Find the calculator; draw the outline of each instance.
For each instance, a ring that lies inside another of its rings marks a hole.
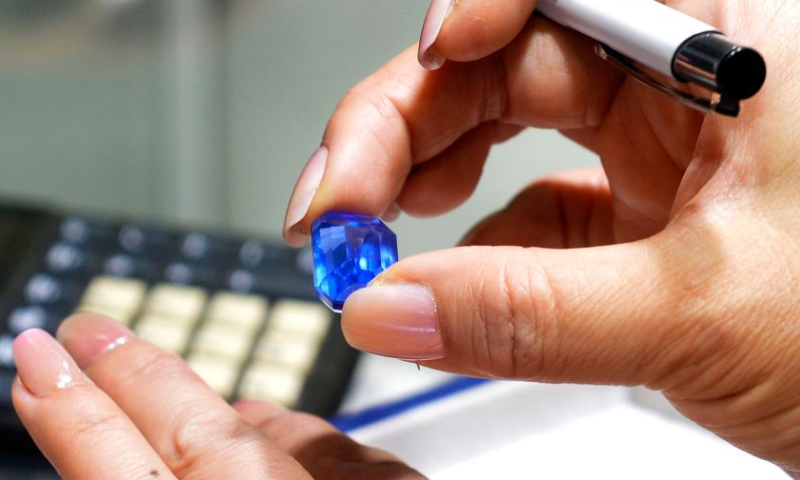
[[[312,280],[313,259],[310,250],[297,250],[264,239],[85,216],[63,214],[50,210],[0,204],[0,453],[0,463],[21,464],[27,451],[36,452],[12,410],[10,390],[15,373],[12,346],[15,336],[29,328],[41,328],[53,334],[63,319],[75,311],[98,312],[128,326],[141,338],[178,355],[215,391],[228,400],[263,399],[324,417],[334,413],[342,399],[359,355],[342,337],[338,316],[318,301]]]

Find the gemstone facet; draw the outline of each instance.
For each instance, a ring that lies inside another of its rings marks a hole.
[[[398,258],[396,235],[378,218],[362,215],[338,212],[328,212],[313,222],[311,237],[314,262],[314,284],[319,297],[332,310],[340,312],[348,296],[355,291],[366,286],[372,279],[396,262]]]

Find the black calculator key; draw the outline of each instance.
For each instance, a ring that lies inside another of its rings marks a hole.
[[[48,252],[46,258],[46,264],[49,271],[55,273],[65,273],[79,270],[85,262],[85,256],[83,252],[76,247],[65,242],[59,242],[52,246]]]
[[[10,410],[12,407],[11,399],[13,382],[15,377],[15,371],[10,369],[0,369],[0,410]]]
[[[195,233],[188,234],[181,239],[180,246],[180,253],[182,258],[195,263],[216,264],[229,264],[234,261],[239,247],[238,243],[230,240],[211,236],[203,233]]]
[[[213,248],[211,239],[208,235],[197,233],[191,233],[184,237],[181,243],[181,253],[185,258],[193,260],[202,260],[208,258],[212,253]]]
[[[40,328],[54,334],[60,322],[70,314],[71,310],[57,309],[48,309],[41,306],[32,305],[20,306],[12,310],[8,318],[7,328],[10,333],[17,335],[29,329]]]
[[[243,269],[238,269],[233,271],[228,275],[226,288],[241,293],[253,293],[277,297],[306,298],[315,298],[315,292],[310,278],[297,272],[290,271],[278,272],[268,275],[264,275]]]
[[[296,260],[296,267],[298,271],[309,276],[313,275],[314,266],[313,257],[313,251],[310,247],[306,247],[300,251],[297,255]]]
[[[259,240],[248,240],[243,243],[240,248],[238,254],[238,263],[243,267],[250,270],[265,270],[288,269],[294,268],[296,263],[296,251],[283,247],[278,247],[271,245]]]
[[[13,355],[13,346],[14,336],[5,332],[4,334],[0,335],[0,371],[3,370],[14,369],[15,367]]]
[[[72,277],[79,277],[88,276],[96,273],[99,267],[99,259],[96,255],[89,252],[74,245],[62,241],[52,245],[45,256],[44,269],[49,273],[61,278]]]
[[[8,328],[11,333],[18,334],[26,330],[34,328],[46,329],[48,325],[48,315],[46,310],[39,306],[29,306],[25,307],[19,307],[12,311],[8,320]]]
[[[26,302],[34,305],[51,306],[56,306],[62,309],[71,309],[75,307],[81,295],[83,288],[81,282],[69,281],[59,279],[49,274],[41,273],[37,273],[30,279],[25,287],[23,295]]]
[[[134,256],[126,253],[118,253],[110,256],[103,263],[102,271],[109,275],[120,277],[126,277],[139,278],[151,282],[155,282],[161,278],[161,269],[155,261],[138,256]]]
[[[212,268],[208,268],[184,262],[172,262],[164,269],[164,279],[168,282],[183,285],[195,285],[204,287],[210,289],[215,289],[219,282],[217,272]]]
[[[112,241],[116,229],[113,226],[99,222],[91,221],[77,217],[71,217],[64,220],[61,224],[59,233],[62,240],[74,245],[98,247],[102,245],[106,245]]]
[[[64,294],[64,288],[63,283],[51,275],[45,274],[36,274],[26,285],[24,294],[27,301],[31,303],[40,304],[53,304],[60,300]]]
[[[164,254],[164,251],[170,249],[173,238],[168,231],[152,228],[146,228],[135,225],[126,225],[119,230],[118,237],[118,244],[124,251],[134,254],[145,254],[149,256],[156,257]]]

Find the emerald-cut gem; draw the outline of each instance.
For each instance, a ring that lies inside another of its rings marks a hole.
[[[332,310],[340,312],[348,296],[355,291],[366,286],[375,277],[398,260],[396,235],[378,218],[362,215],[337,212],[328,212],[313,223],[311,237],[314,262],[314,284],[320,299]]]

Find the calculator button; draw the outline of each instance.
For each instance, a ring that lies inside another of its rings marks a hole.
[[[303,376],[301,372],[266,364],[255,363],[248,368],[239,391],[239,398],[252,400],[263,399],[274,401],[288,407],[296,406],[300,396],[303,384]]]
[[[135,262],[131,256],[127,255],[113,255],[104,262],[104,272],[112,275],[124,277],[132,276],[135,270]]]
[[[227,287],[233,291],[245,293],[256,293],[273,297],[316,298],[316,294],[311,279],[294,270],[282,270],[270,272],[259,272],[242,269],[236,269],[230,273],[227,279]]]
[[[313,275],[314,266],[313,255],[313,251],[310,246],[301,250],[297,256],[296,263],[297,269],[301,272],[307,275]]]
[[[147,300],[145,309],[147,312],[158,313],[169,316],[195,320],[199,318],[205,305],[207,296],[203,289],[195,287],[188,287],[160,284],[153,288]]]
[[[90,221],[77,217],[71,217],[64,220],[61,224],[59,234],[61,239],[66,242],[75,245],[83,246],[92,245],[96,246],[103,245],[110,241],[113,237],[114,228],[110,225],[94,221]]]
[[[86,303],[82,303],[76,310],[76,312],[94,313],[108,317],[124,325],[130,325],[135,316],[136,311],[128,310],[111,305],[101,305]]]
[[[0,370],[0,409],[9,409],[12,401],[12,388],[15,377],[15,372],[12,370]]]
[[[140,278],[149,281],[154,281],[158,279],[161,273],[157,264],[147,259],[126,254],[115,254],[106,259],[103,265],[103,269],[104,273],[114,276],[123,277],[131,277]]]
[[[269,324],[268,328],[288,332],[293,332],[318,338],[324,336],[328,329],[331,321],[331,315],[327,308],[320,304],[316,303],[288,300],[284,300],[278,302],[273,309],[269,320]]]
[[[310,370],[317,356],[321,340],[277,330],[268,329],[263,336],[255,352],[255,357],[262,362],[283,365],[305,373]]]
[[[211,269],[201,267],[183,262],[173,262],[167,266],[164,272],[164,277],[166,281],[181,285],[197,285],[209,288],[215,288],[217,283],[217,276],[215,271]]]
[[[224,325],[206,324],[201,329],[192,347],[192,351],[217,357],[222,357],[235,360],[240,363],[245,359],[249,352],[252,342],[252,338],[248,332],[234,330]]]
[[[68,273],[77,271],[81,268],[85,261],[85,256],[82,251],[75,247],[64,242],[60,242],[52,246],[48,252],[46,258],[46,264],[49,271],[58,274]]]
[[[0,335],[0,367],[5,368],[14,368],[13,345],[14,337],[9,334]]]
[[[188,358],[187,363],[209,386],[213,390],[224,398],[231,398],[238,374],[240,364],[233,360],[223,359],[200,354],[193,354]]]
[[[254,274],[245,270],[239,269],[234,271],[229,275],[228,282],[228,288],[234,291],[245,293],[253,291],[255,285],[256,279]]]
[[[186,348],[192,328],[178,322],[165,321],[162,317],[150,317],[148,318],[142,318],[137,324],[136,333],[140,338],[153,344],[167,351],[178,354],[182,353]]]
[[[61,224],[60,233],[61,238],[75,244],[83,244],[88,240],[90,231],[89,223],[84,220],[79,218],[68,218]]]
[[[195,279],[195,273],[193,269],[184,263],[175,262],[167,266],[164,273],[164,277],[169,283],[184,284],[191,284]]]
[[[162,230],[150,228],[146,229],[142,227],[134,225],[126,225],[120,229],[118,236],[118,242],[120,247],[128,253],[154,255],[160,253],[160,251],[169,245],[171,238],[168,232]]]
[[[211,248],[211,239],[205,234],[193,233],[185,236],[182,242],[181,249],[181,254],[188,259],[199,260],[209,255]]]
[[[36,306],[20,307],[16,309],[10,314],[8,327],[11,332],[17,334],[21,333],[26,330],[34,328],[45,329],[47,325],[48,316],[46,311],[42,307]]]
[[[210,303],[207,315],[208,321],[223,323],[248,332],[252,332],[258,329],[266,316],[268,308],[268,302],[263,298],[258,296],[237,294],[236,293],[222,292],[215,295],[212,299]]]
[[[239,253],[239,260],[242,265],[250,268],[254,268],[261,264],[266,255],[266,247],[263,242],[255,240],[248,240],[241,246]]]
[[[46,274],[37,274],[29,281],[25,289],[25,296],[28,302],[38,304],[52,304],[59,300],[64,292],[63,285],[58,280],[51,276]]]
[[[143,281],[127,279],[123,279],[107,276],[98,276],[89,285],[82,299],[82,304],[100,307],[108,307],[108,311],[119,312],[123,312],[132,316],[138,311],[146,293],[146,286]]]
[[[283,268],[292,268],[295,261],[296,253],[290,249],[272,246],[260,240],[248,240],[243,243],[239,250],[238,256],[239,264],[247,269],[256,270],[273,270]]]

